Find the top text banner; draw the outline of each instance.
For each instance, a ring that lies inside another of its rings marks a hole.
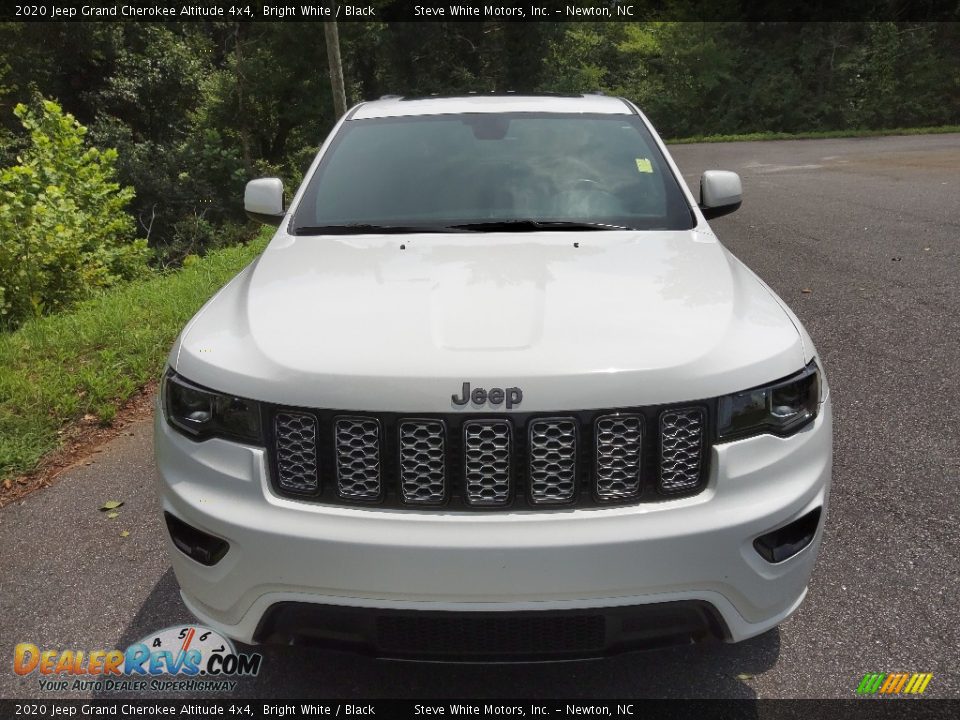
[[[853,21],[876,20],[905,21],[960,21],[960,4],[954,0],[848,0],[841,3],[830,0],[643,0],[502,0],[498,2],[431,2],[427,0],[371,0],[367,2],[300,2],[225,0],[200,0],[193,2],[174,2],[170,0],[49,0],[36,2],[3,2],[0,11],[0,19],[27,22],[73,21],[84,22],[254,21],[421,22],[580,22],[587,21],[622,22],[659,20],[682,21]]]

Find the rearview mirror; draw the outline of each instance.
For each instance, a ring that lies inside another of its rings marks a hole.
[[[248,182],[245,189],[244,198],[244,209],[249,218],[257,222],[275,226],[279,226],[284,216],[284,191],[282,181],[278,178],[260,178]]]
[[[736,211],[742,205],[742,184],[739,175],[734,172],[718,170],[710,170],[704,172],[701,178],[700,189],[700,201],[699,206],[705,218],[710,219],[722,216]]]

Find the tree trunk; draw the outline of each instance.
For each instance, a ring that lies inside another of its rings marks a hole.
[[[335,114],[338,121],[346,111],[346,103],[342,63],[340,53],[338,29],[336,21],[324,22],[324,28],[328,60]]]

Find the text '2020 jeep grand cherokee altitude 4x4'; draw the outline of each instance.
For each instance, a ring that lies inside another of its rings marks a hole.
[[[705,220],[738,208],[742,189],[735,173],[707,171],[696,201],[656,132],[633,104],[617,97],[505,96],[379,100],[354,107],[333,129],[286,211],[279,179],[252,180],[244,198],[249,215],[280,226],[263,254],[210,300],[184,330],[169,356],[156,425],[156,450],[169,550],[185,604],[204,624],[243,642],[308,640],[385,656],[451,659],[587,657],[663,642],[716,636],[734,642],[762,633],[786,619],[802,602],[820,541],[831,476],[832,429],[829,393],[810,337],[782,301],[719,243]]]

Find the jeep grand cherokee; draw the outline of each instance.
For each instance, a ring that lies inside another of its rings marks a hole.
[[[613,96],[505,96],[381,100],[357,105],[332,130],[287,208],[278,178],[253,180],[244,193],[247,213],[278,228],[266,250],[204,306],[183,331],[169,355],[156,422],[156,453],[172,563],[187,607],[205,624],[240,642],[309,641],[385,656],[439,659],[560,658],[594,656],[657,643],[714,637],[736,642],[774,628],[802,603],[818,549],[831,479],[831,413],[828,389],[812,341],[786,305],[720,243],[706,221],[740,207],[741,180],[732,172],[706,171],[695,199],[653,127],[633,103]]]

